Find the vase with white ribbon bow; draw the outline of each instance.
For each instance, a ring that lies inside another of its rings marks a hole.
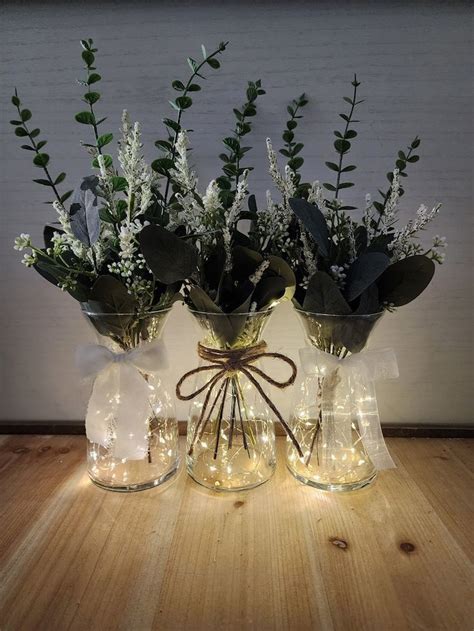
[[[379,380],[398,377],[397,361],[392,349],[363,350],[374,327],[383,314],[379,313],[367,315],[341,315],[319,314],[297,310],[307,337],[308,346],[300,350],[301,378],[295,393],[292,416],[290,424],[304,454],[298,454],[292,444],[288,444],[287,465],[292,474],[302,482],[324,490],[347,491],[358,489],[370,484],[375,478],[378,470],[395,467],[386,447],[381,430],[374,383]]]
[[[276,469],[274,418],[286,425],[273,401],[275,388],[285,388],[293,383],[296,375],[296,365],[284,355],[268,352],[266,344],[261,337],[266,324],[271,316],[272,309],[261,312],[245,313],[211,313],[189,310],[205,333],[198,346],[199,365],[182,376],[177,385],[176,392],[179,399],[192,401],[189,416],[187,446],[187,469],[192,478],[203,486],[220,491],[236,491],[255,487],[267,481]],[[272,376],[274,364],[285,364],[288,371],[284,380],[277,380]]]
[[[92,392],[88,404],[86,419],[86,432],[88,440],[88,473],[93,482],[106,489],[120,491],[135,491],[157,486],[170,478],[177,470],[179,461],[178,450],[178,429],[172,392],[167,382],[167,362],[165,349],[161,336],[170,308],[150,312],[140,315],[129,313],[106,313],[92,311],[89,303],[83,306],[83,313],[97,334],[97,343],[78,347],[76,358],[81,375],[93,381]]]

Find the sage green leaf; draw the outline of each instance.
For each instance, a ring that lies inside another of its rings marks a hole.
[[[139,233],[139,240],[141,251],[148,266],[159,281],[167,285],[190,278],[197,271],[198,257],[197,250],[187,241],[158,225],[148,225]]]
[[[75,120],[80,123],[83,124],[94,125],[95,123],[95,118],[93,114],[90,112],[84,111],[75,115]]]
[[[128,183],[126,178],[119,176],[113,176],[112,179],[112,186],[114,191],[117,192],[122,192],[128,189]]]
[[[310,233],[318,248],[322,256],[328,256],[329,234],[325,217],[317,206],[302,199],[290,198],[289,203],[290,207],[306,229]]]
[[[356,299],[366,289],[380,277],[390,264],[390,259],[386,254],[379,252],[365,252],[358,257],[352,264],[347,271],[345,298],[350,302]]]
[[[103,156],[104,163],[105,169],[110,168],[111,165],[112,167],[113,161],[112,156],[105,154]],[[99,168],[99,163],[97,158],[93,158],[95,159],[92,162],[92,166],[96,168]]]
[[[90,74],[87,80],[87,84],[91,85],[92,84],[97,82],[101,80],[101,76],[100,75],[96,73],[91,73],[93,74]]]
[[[401,260],[389,266],[380,277],[377,283],[381,302],[392,304],[397,307],[407,304],[416,298],[424,291],[431,281],[433,277],[435,269],[435,265],[432,260],[423,255],[414,255]]]
[[[303,305],[303,309],[308,312],[325,314],[344,315],[351,313],[351,308],[347,303],[335,282],[326,272],[318,271],[310,278]]]
[[[49,161],[49,155],[45,153],[39,153],[34,157],[33,162],[36,166],[44,168],[45,167],[46,167]]]
[[[96,102],[100,100],[100,94],[96,92],[89,92],[84,95],[84,99],[90,104],[92,105],[96,103]]]
[[[97,146],[101,148],[102,147],[110,143],[113,139],[113,134],[111,133],[107,133],[109,134],[104,134],[100,136],[97,140]]]

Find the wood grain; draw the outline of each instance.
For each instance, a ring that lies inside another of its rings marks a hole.
[[[469,440],[388,438],[398,469],[382,473],[373,487],[346,495],[322,493],[298,483],[284,468],[284,439],[278,438],[279,462],[274,479],[261,487],[245,493],[219,494],[206,491],[190,480],[183,470],[163,488],[134,494],[115,494],[98,489],[88,482],[83,455],[86,440],[80,436],[5,436],[0,438],[0,627],[2,631],[207,630],[255,630],[387,631],[424,630],[469,631],[472,627],[472,537],[469,530],[473,517],[472,465]]]

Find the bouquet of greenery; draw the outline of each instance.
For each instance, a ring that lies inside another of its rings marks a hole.
[[[49,188],[54,198],[52,203],[58,218],[44,228],[44,247],[35,246],[28,234],[21,234],[15,241],[15,249],[26,250],[22,263],[34,268],[41,276],[78,300],[100,332],[114,337],[123,346],[133,345],[141,331],[141,322],[149,313],[168,308],[178,296],[183,280],[195,273],[197,262],[196,250],[186,241],[181,225],[175,221],[176,215],[170,213],[175,197],[171,190],[173,169],[180,163],[177,149],[183,112],[193,104],[189,93],[201,90],[196,78],[203,77],[204,67],[219,69],[217,57],[225,50],[226,44],[222,43],[209,55],[203,50],[203,62],[187,59],[192,72],[186,83],[176,80],[172,85],[180,94],[171,104],[176,113],[176,119],[167,118],[163,120],[168,133],[166,139],[155,142],[162,155],[149,166],[143,158],[140,123],[131,123],[128,113],[124,110],[117,156],[118,166],[106,151],[113,139],[113,134],[99,131],[106,119],[97,114],[96,109],[102,95],[96,89],[101,79],[94,64],[97,51],[92,40],[81,40],[85,77],[79,83],[86,89],[83,98],[87,108],[75,115],[76,122],[91,128],[93,141],[82,143],[91,156],[95,173],[84,178],[76,190],[60,191],[67,174],[52,175],[49,155],[43,151],[47,141],[40,139],[40,129],[31,126],[32,112],[23,106],[16,90],[12,100],[18,114],[17,119],[11,121],[17,136],[28,141],[22,148],[33,153],[33,164],[44,171],[44,177],[33,181]],[[141,237],[146,227],[154,228],[153,254],[145,261],[141,246],[148,252],[149,230]],[[101,319],[91,317],[95,312]]]
[[[242,161],[251,147],[243,145],[243,138],[251,132],[251,117],[255,116],[257,98],[265,93],[259,80],[248,84],[245,101],[241,108],[233,110],[237,121],[231,135],[222,140],[227,151],[219,156],[223,163],[223,174],[210,182],[204,192],[199,190],[197,175],[188,162],[189,138],[185,129],[178,132],[175,145],[176,158],[173,166],[169,164],[169,179],[172,195],[167,206],[167,214],[170,224],[183,239],[181,248],[173,254],[183,262],[187,256],[182,246],[189,240],[194,244],[197,263],[195,273],[188,276],[183,290],[186,303],[200,320],[205,313],[206,324],[212,324],[215,340],[224,346],[230,347],[247,343],[254,337],[251,315],[269,309],[284,297],[292,299],[296,282],[294,273],[283,259],[273,254],[264,254],[251,247],[253,243],[240,229],[240,222],[254,216],[242,208],[248,193],[248,175],[252,167],[243,165]],[[150,268],[157,273],[157,266],[161,265],[162,255],[158,246],[161,230],[156,224],[144,228],[140,236],[141,249]]]
[[[270,174],[283,199],[276,204],[268,191],[266,208],[256,213],[251,234],[257,247],[273,252],[281,252],[296,274],[297,282],[295,304],[307,311],[329,314],[369,314],[392,309],[406,304],[415,298],[427,287],[434,273],[434,262],[443,263],[446,240],[438,236],[434,237],[431,247],[424,249],[418,240],[419,233],[437,216],[440,204],[429,210],[423,205],[418,209],[415,218],[402,227],[398,226],[398,201],[403,194],[402,181],[407,175],[406,168],[419,160],[416,150],[421,143],[417,136],[406,151],[399,151],[394,170],[386,175],[390,184],[386,191],[379,191],[380,199],[372,202],[370,195],[366,195],[364,211],[345,204],[341,198],[342,191],[355,185],[346,178],[357,166],[344,162],[351,150],[351,142],[356,137],[354,113],[362,100],[358,100],[357,91],[360,84],[354,77],[352,97],[344,97],[350,111],[339,114],[345,124],[341,131],[335,131],[336,162],[325,162],[336,178],[334,183],[302,183],[299,170],[304,161],[300,154],[304,144],[295,141],[295,128],[301,115],[296,113],[308,102],[304,94],[287,108],[290,116],[283,134],[285,145],[279,152],[288,159],[284,174],[280,171],[271,141],[267,141]]]

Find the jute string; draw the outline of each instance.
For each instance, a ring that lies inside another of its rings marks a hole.
[[[219,434],[225,399],[230,379],[241,373],[246,376],[281,423],[300,456],[303,456],[301,448],[291,429],[284,419],[272,400],[265,392],[258,380],[257,376],[273,386],[282,389],[292,385],[296,379],[297,371],[295,363],[288,357],[279,353],[267,352],[267,342],[261,341],[254,345],[244,348],[224,350],[206,347],[199,342],[197,350],[199,357],[210,363],[193,369],[185,373],[178,382],[176,386],[176,396],[181,400],[191,400],[206,390],[204,401],[198,421],[195,426],[191,443],[188,453],[192,454],[196,442],[203,434],[221,395],[223,395],[219,412]],[[263,358],[272,358],[286,363],[291,369],[291,374],[289,378],[283,381],[278,381],[253,364]],[[203,372],[212,372],[217,371],[200,387],[189,394],[183,394],[181,390],[184,382],[193,376]],[[245,449],[247,447],[239,396],[237,392],[237,406],[240,418]],[[217,394],[207,414],[212,395],[218,383],[222,381]],[[215,458],[217,455],[218,439],[216,443]],[[229,448],[231,445],[232,433],[229,439]],[[232,418],[232,431],[234,420]]]

